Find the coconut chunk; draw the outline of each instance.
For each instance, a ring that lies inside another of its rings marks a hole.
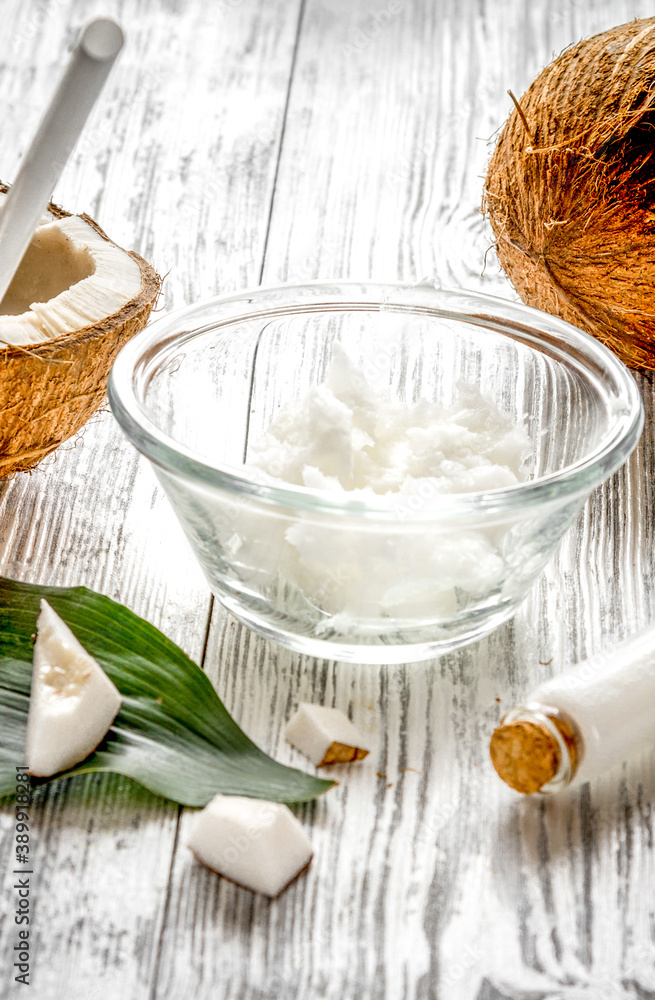
[[[35,314],[30,312],[15,316],[11,315],[0,316],[0,343],[18,345],[34,344],[44,340],[44,331]]]
[[[67,334],[74,333],[114,315],[141,291],[142,277],[140,265],[128,253],[109,241],[81,216],[68,216],[59,219],[50,215],[41,220],[23,260],[0,306],[0,343],[22,345],[40,343]],[[0,207],[5,196],[0,195]]]
[[[363,747],[364,738],[350,720],[339,709],[302,702],[285,727],[285,739],[311,760],[315,765],[319,766],[356,761],[365,758],[369,751]]]
[[[95,659],[89,655],[68,627],[45,600],[41,600],[41,611],[37,621],[37,637],[34,648],[31,694],[27,725],[26,757],[29,773],[38,776],[49,776],[74,765],[89,755],[106,735],[121,705],[121,695]]]
[[[301,825],[286,805],[246,797],[217,794],[198,816],[187,845],[199,861],[212,870],[245,888],[274,898],[310,863],[313,854],[312,847]]]

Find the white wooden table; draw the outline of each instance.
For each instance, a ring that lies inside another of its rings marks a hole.
[[[648,419],[642,444],[628,466],[597,491],[517,617],[489,639],[433,662],[388,668],[347,665],[295,655],[250,633],[216,606],[152,474],[105,412],[36,471],[0,485],[0,573],[25,580],[60,585],[84,584],[123,602],[164,630],[203,666],[232,713],[253,739],[282,762],[305,763],[281,738],[281,726],[298,699],[352,708],[375,746],[365,763],[346,771],[337,790],[298,811],[316,847],[310,872],[273,903],[221,880],[194,863],[184,844],[192,815],[114,776],[92,776],[42,789],[32,805],[34,876],[32,995],[40,1000],[520,1000],[644,1000],[655,997],[655,876],[652,805],[655,789],[655,753],[644,756],[582,790],[541,801],[522,800],[498,781],[487,760],[488,737],[498,717],[538,681],[653,619],[653,390],[641,379]],[[336,276],[418,280],[425,276],[510,297],[514,295],[490,252],[491,236],[478,210],[493,135],[511,110],[507,87],[519,94],[555,53],[581,37],[653,10],[644,0],[107,0],[103,6],[78,0],[1,0],[0,13],[1,176],[11,181],[78,25],[100,10],[115,14],[126,27],[129,42],[55,196],[72,211],[89,211],[119,244],[142,252],[166,276],[165,309],[262,282]],[[15,927],[8,859],[13,843],[13,810],[0,811],[0,997],[25,996],[25,986],[11,986]]]

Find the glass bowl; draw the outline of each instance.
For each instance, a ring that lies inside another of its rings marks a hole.
[[[110,405],[125,434],[152,463],[217,598],[238,618],[259,632],[300,652],[344,660],[385,663],[426,659],[483,637],[514,614],[592,489],[618,469],[636,445],[643,425],[643,410],[637,384],[616,356],[594,339],[562,321],[523,305],[465,291],[444,291],[425,284],[412,286],[347,282],[318,282],[252,290],[219,298],[160,317],[123,349],[108,380]],[[264,432],[282,405],[303,396],[324,380],[334,341],[341,341],[372,387],[407,405],[421,398],[450,404],[459,379],[472,384],[527,432],[531,444],[525,457],[526,481],[473,493],[443,494],[429,479],[412,495],[340,493],[278,483],[245,466],[249,443]]]

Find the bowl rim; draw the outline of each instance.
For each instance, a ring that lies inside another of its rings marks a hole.
[[[111,410],[126,436],[155,466],[172,475],[266,504],[311,512],[346,514],[353,517],[380,517],[422,522],[446,515],[467,517],[503,513],[578,498],[600,484],[621,466],[636,446],[645,422],[641,393],[630,371],[611,350],[590,335],[563,320],[519,302],[467,289],[444,288],[434,282],[409,283],[319,279],[255,287],[188,305],[161,315],[123,347],[110,372],[107,389]],[[615,418],[596,447],[579,461],[547,475],[499,489],[459,494],[436,494],[412,510],[406,494],[386,494],[361,497],[270,481],[243,473],[243,467],[213,464],[160,429],[150,417],[139,390],[147,387],[146,375],[163,349],[179,346],[213,329],[253,320],[325,311],[338,305],[341,310],[408,312],[459,321],[492,330],[542,349],[542,353],[576,362],[589,381],[593,371],[613,378],[618,390],[611,415]],[[222,319],[206,323],[207,314],[225,312]]]

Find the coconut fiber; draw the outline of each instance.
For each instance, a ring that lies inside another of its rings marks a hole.
[[[142,281],[140,292],[117,312],[95,324],[46,342],[26,347],[0,345],[0,478],[31,468],[81,428],[104,401],[108,374],[121,347],[146,324],[160,288],[160,279],[151,266],[136,254],[130,253],[141,267]],[[87,215],[80,216],[107,240],[106,235]],[[49,210],[58,217],[70,214],[51,204]],[[3,184],[0,190],[8,190]]]
[[[561,317],[597,337],[634,368],[655,369],[655,75],[655,17],[619,26],[570,47],[542,71],[519,101],[504,127],[492,157],[486,179],[484,207],[493,227],[499,260],[525,303]]]

